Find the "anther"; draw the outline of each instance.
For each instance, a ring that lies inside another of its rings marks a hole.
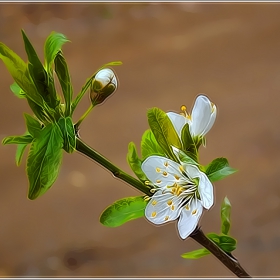
[[[161,170],[158,166],[156,169],[156,173],[157,171],[159,173]]]
[[[153,202],[152,200],[152,204],[154,207],[157,203],[157,201],[155,199]]]
[[[157,212],[156,214],[156,212],[152,212],[151,216],[154,217],[156,217]]]
[[[197,211],[196,209],[192,211],[192,215],[194,215],[198,212]]]
[[[165,176],[169,175],[168,174],[165,170],[162,174]]]

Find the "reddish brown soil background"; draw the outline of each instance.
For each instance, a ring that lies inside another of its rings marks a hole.
[[[279,103],[280,75],[280,4],[228,4],[195,3],[161,4],[70,4],[0,4],[0,40],[26,59],[20,32],[21,27],[25,30],[42,59],[44,39],[54,30],[65,34],[72,42],[65,45],[63,49],[71,72],[75,93],[79,91],[86,79],[101,65],[112,60],[121,60],[125,64],[115,68],[120,81],[119,90],[104,105],[97,108],[82,125],[81,136],[90,145],[99,151],[128,173],[132,174],[126,162],[127,145],[131,140],[139,145],[142,133],[148,128],[146,117],[146,109],[156,106],[164,110],[178,111],[183,103],[190,108],[199,93],[205,93],[218,107],[217,121],[208,135],[207,149],[201,148],[201,162],[206,164],[216,157],[226,156],[232,166],[239,169],[238,173],[222,181],[215,183],[216,205],[204,215],[201,224],[205,232],[218,232],[220,227],[219,212],[221,201],[227,194],[232,204],[232,235],[239,241],[235,254],[245,268],[254,276],[279,276],[280,234],[280,148]],[[77,153],[64,155],[63,165],[58,179],[52,189],[36,201],[27,200],[27,179],[25,173],[25,162],[17,168],[14,161],[15,146],[1,146],[0,151],[0,176],[1,180],[0,211],[0,276],[148,276],[152,277],[233,276],[213,255],[194,261],[182,259],[180,254],[200,247],[192,240],[181,241],[178,237],[175,223],[156,227],[147,222],[144,218],[130,222],[119,228],[107,228],[99,223],[99,215],[107,205],[122,197],[137,195],[137,191],[120,181],[115,179],[103,168]],[[9,89],[12,80],[1,61],[0,87],[1,91],[0,114],[0,138],[25,132],[23,112],[30,112],[26,102],[13,96]],[[90,102],[85,98],[75,114],[75,121],[83,113]]]

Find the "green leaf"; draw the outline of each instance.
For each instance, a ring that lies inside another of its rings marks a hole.
[[[56,56],[54,61],[55,65],[55,71],[59,80],[62,90],[64,96],[65,104],[66,104],[65,115],[66,117],[71,115],[71,105],[73,94],[73,90],[71,82],[67,64],[61,52],[58,52]]]
[[[45,42],[44,51],[45,58],[45,62],[47,69],[48,72],[50,72],[51,67],[53,60],[54,62],[55,57],[57,54],[61,49],[63,44],[67,42],[71,42],[66,38],[66,36],[60,33],[57,33],[53,31],[48,37]]]
[[[223,250],[228,253],[230,253],[236,249],[236,243],[237,243],[235,239],[229,236],[225,235],[221,235],[220,238],[220,240],[219,247]]]
[[[182,254],[181,257],[187,259],[198,259],[202,257],[210,254],[210,251],[206,250],[208,249],[203,248],[201,249],[200,249],[193,251]]]
[[[68,118],[63,118],[59,119],[58,124],[61,130],[63,136],[64,142],[63,148],[66,152],[71,153],[73,153],[76,147],[76,139],[74,126],[72,121],[71,117],[66,117]]]
[[[124,198],[115,202],[111,205],[105,209],[100,218],[100,222],[104,225],[110,227],[117,227],[127,222],[144,216],[145,212],[145,208],[148,202],[144,200],[143,196],[137,196],[135,197],[130,197]]]
[[[104,64],[101,68],[107,67],[108,66],[118,66],[123,64],[122,61],[114,61],[112,62],[111,62]],[[101,70],[100,68],[98,71]]]
[[[157,142],[162,149],[168,157],[176,161],[177,161],[177,159],[174,155],[171,146],[173,146],[181,150],[182,149],[181,142],[169,118],[166,114],[166,113],[161,110],[158,108],[153,108],[147,111],[149,125],[155,137]]]
[[[36,52],[28,38],[23,30],[22,29],[22,34],[25,46],[26,54],[27,52],[29,62],[28,67],[30,75],[37,89],[37,90],[46,102],[50,107],[50,108],[55,109],[56,107],[59,103],[54,86],[53,81],[52,79],[49,79],[48,75],[44,67],[38,57]]]
[[[230,202],[227,197],[225,197],[221,207],[221,232],[226,235],[227,235],[230,229],[230,220],[231,206]]]
[[[207,166],[206,165],[206,170],[205,172],[211,182],[217,181],[222,179],[236,172],[237,170],[233,168],[229,167],[228,160],[225,158],[218,158],[214,160]]]
[[[29,181],[29,187],[28,198],[33,200],[45,193],[54,183],[59,173],[59,169],[61,164],[62,158],[62,153],[63,139],[61,131],[56,123],[51,123],[42,129],[40,135],[32,141],[27,160],[27,173]]]
[[[132,142],[130,142],[128,146],[128,149],[127,160],[132,170],[139,179],[143,182],[147,181],[148,180],[141,167],[142,163],[142,162],[139,158],[137,153],[135,144]]]
[[[214,233],[209,233],[205,235],[215,243],[218,245],[220,242],[220,236],[218,234]]]
[[[41,133],[42,127],[41,123],[36,119],[28,114],[24,113],[24,116],[28,132],[35,138],[37,136]]]
[[[44,108],[44,102],[42,98],[37,92],[35,86],[31,80],[29,74],[27,66],[27,64],[16,54],[4,44],[0,42],[0,58],[4,63],[8,70],[11,75],[20,88],[26,93],[27,98],[31,100],[35,103],[42,108]]]
[[[199,165],[194,159],[183,152],[184,151],[179,150],[177,151],[173,151],[176,156],[178,157],[181,162],[188,164],[199,166]]]
[[[197,161],[197,148],[193,138],[192,137],[189,130],[189,125],[190,124],[186,123],[183,128],[181,134],[181,138],[183,146],[183,149],[186,153],[187,154],[196,161]]]
[[[26,98],[26,95],[24,91],[20,88],[16,82],[14,82],[10,87],[11,91],[19,98]]]
[[[19,144],[17,145],[16,156],[16,165],[19,166],[21,162],[24,152],[28,145],[29,144]]]
[[[165,155],[163,151],[157,142],[151,130],[149,129],[145,131],[142,137],[141,144],[141,151],[143,160],[152,155],[166,156]]]
[[[4,145],[9,144],[28,144],[32,142],[33,138],[31,135],[22,135],[20,136],[10,136],[6,137],[2,140],[2,144]]]

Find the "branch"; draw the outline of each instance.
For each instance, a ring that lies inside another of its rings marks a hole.
[[[189,236],[192,238],[200,244],[207,249],[217,258],[230,270],[237,276],[240,278],[251,278],[251,277],[242,267],[236,258],[235,258],[230,254],[229,254],[224,251],[213,242],[209,239],[208,239],[200,228],[198,228]]]
[[[113,176],[122,180],[151,197],[151,193],[149,187],[144,184],[140,181],[131,176],[113,164],[107,159],[96,151],[90,147],[85,144],[82,140],[77,137],[76,140],[76,150],[87,156],[95,161],[104,167],[111,172]]]

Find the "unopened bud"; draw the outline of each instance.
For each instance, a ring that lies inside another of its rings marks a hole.
[[[96,75],[92,82],[90,96],[92,103],[94,106],[100,104],[105,101],[105,99],[111,95],[117,88],[117,79],[115,74],[112,69],[106,68],[101,70],[96,74]]]

